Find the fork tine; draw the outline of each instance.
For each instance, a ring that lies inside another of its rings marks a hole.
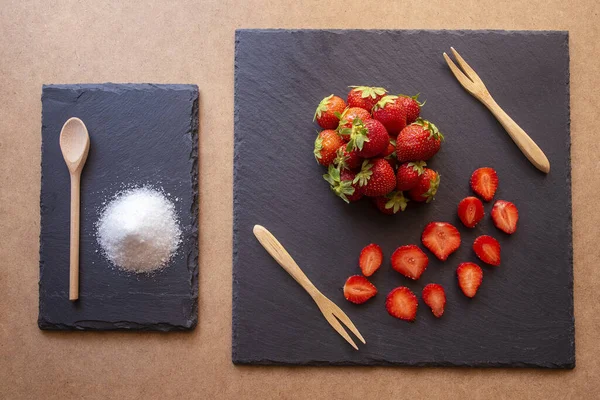
[[[326,319],[329,323],[355,350],[359,350],[357,346],[345,330],[340,323],[332,313],[323,313]]]
[[[443,55],[446,61],[452,72],[461,85],[467,90],[472,91],[473,89],[473,82],[458,68],[444,51]]]
[[[458,63],[467,76],[471,80],[474,82],[482,82],[479,76],[461,56],[453,47],[451,47],[451,51],[452,51]]]
[[[338,318],[342,323],[346,325],[349,330],[364,344],[366,344],[365,340],[358,330],[347,315],[336,305],[333,312],[334,316]]]

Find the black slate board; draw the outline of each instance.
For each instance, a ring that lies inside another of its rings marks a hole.
[[[386,365],[574,368],[575,363],[572,268],[568,32],[445,31],[334,31],[242,30],[236,33],[233,295],[233,334],[232,359],[235,364]],[[311,122],[318,101],[331,93],[346,95],[348,85],[374,85],[409,94],[419,93],[427,102],[422,115],[434,121],[447,138],[440,151],[429,164],[442,173],[442,184],[435,201],[428,206],[412,207],[396,218],[381,214],[367,201],[347,206],[331,193],[320,175],[325,171],[315,163],[312,153],[316,125]],[[441,56],[454,45],[479,74],[498,103],[539,143],[551,162],[551,173],[546,176],[530,165],[492,115],[458,85]],[[254,223],[264,225],[281,241],[315,285],[346,311],[368,342],[355,352],[326,322],[308,295],[273,260],[251,234]],[[519,229],[511,237],[496,230],[489,217],[492,204],[485,204],[487,217],[472,231],[461,226],[456,215],[457,202],[471,193],[468,183],[471,172],[480,166],[492,166],[499,172],[500,184],[496,198],[514,201],[520,210]],[[444,263],[430,254],[430,266],[418,282],[409,281],[390,269],[389,258],[396,246],[419,242],[422,229],[429,221],[450,221],[460,228],[464,245]],[[444,285],[448,299],[445,315],[438,321],[421,301],[416,322],[412,324],[389,317],[383,305],[390,289],[405,284],[418,294],[429,281]],[[455,268],[462,261],[478,261],[470,248],[475,236],[491,233],[502,244],[502,266],[484,268],[484,282],[475,300],[466,299],[456,284]],[[383,267],[371,278],[380,294],[359,307],[345,301],[341,288],[349,275],[360,273],[356,262],[361,248],[372,241],[381,245],[386,258]]]
[[[42,97],[41,228],[40,239],[39,328],[49,330],[148,330],[165,331],[193,329],[197,323],[198,239],[198,87],[193,85],[116,84],[88,84],[84,85],[51,85],[43,87]],[[129,274],[112,267],[99,251],[94,227],[105,200],[109,199],[124,186],[148,185],[163,189],[174,202],[182,230],[182,243],[168,267],[152,276]],[[87,126],[91,141],[90,151],[81,179],[80,295],[77,303],[68,300],[69,273],[69,174],[62,157],[59,145],[60,130],[67,119],[74,116],[81,118]]]

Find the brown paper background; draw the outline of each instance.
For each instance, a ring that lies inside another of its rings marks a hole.
[[[321,398],[511,398],[596,398],[600,389],[599,303],[600,261],[598,201],[600,197],[598,111],[600,107],[600,4],[596,0],[566,1],[384,1],[347,0],[343,2],[309,1],[233,1],[227,0],[143,2],[115,1],[13,1],[0,2],[0,255],[0,399],[67,398]],[[234,367],[231,363],[231,281],[234,28],[341,28],[554,29],[570,31],[574,263],[577,367],[572,371],[485,369],[330,367],[311,368]],[[41,85],[45,83],[109,82],[197,83],[200,88],[200,289],[198,329],[190,333],[47,333],[37,329],[41,102]]]

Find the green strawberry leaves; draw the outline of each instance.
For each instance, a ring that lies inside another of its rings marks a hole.
[[[428,191],[423,194],[422,197],[426,197],[427,198],[426,203],[430,203],[434,198],[436,194],[439,187],[440,181],[440,175],[436,173],[436,177],[435,178],[430,180],[430,183]]]
[[[359,186],[362,187],[366,185],[370,179],[373,173],[371,169],[374,165],[368,161],[370,160],[364,160],[361,169],[361,171],[357,173],[352,183],[356,184],[358,182]]]
[[[337,151],[337,154],[335,159],[334,160],[333,164],[337,166],[340,170],[345,170],[343,169],[349,170],[347,160],[348,162],[349,156],[345,154],[344,150],[341,146]]]
[[[429,131],[429,139],[434,138],[440,140],[444,140],[444,136],[442,134],[434,124],[428,121],[421,118],[417,118],[417,119],[414,123],[424,128],[424,130]]]
[[[422,175],[424,168],[427,164],[425,161],[419,161],[415,162],[410,162],[409,161],[408,166],[413,168],[414,171],[418,173],[418,176]]]
[[[361,92],[361,96],[362,98],[366,98],[370,97],[374,99],[379,95],[381,96],[386,94],[387,90],[381,87],[356,86],[348,86],[352,88],[353,88],[354,91],[358,91]]]
[[[317,162],[322,158],[321,151],[323,148],[323,144],[322,146],[323,140],[320,134],[319,133],[316,139],[315,138],[314,147],[314,155]]]
[[[388,200],[385,205],[385,209],[391,209],[395,215],[399,210],[404,211],[407,206],[408,200],[404,197],[403,192],[399,191],[394,191],[385,196]]]
[[[356,149],[362,150],[365,142],[369,142],[368,133],[368,129],[364,125],[360,118],[355,118],[352,122],[352,128],[343,128],[339,130],[339,134],[345,136],[349,136],[349,140],[346,149],[349,152]]]
[[[372,110],[373,111],[378,111],[379,109],[383,109],[388,104],[394,103],[398,98],[398,96],[392,95],[386,95],[380,99],[374,106]]]
[[[321,118],[322,114],[328,110],[328,106],[329,102],[334,95],[332,94],[322,99],[318,106],[316,110],[313,119],[313,123],[317,118]]]
[[[328,169],[328,173],[323,175],[323,177],[330,185],[331,190],[338,196],[347,203],[349,203],[347,196],[354,194],[355,190],[353,186],[352,187],[353,182],[349,180],[341,180],[340,169],[330,165]]]

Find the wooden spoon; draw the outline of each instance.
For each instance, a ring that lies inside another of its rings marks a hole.
[[[70,274],[69,297],[71,301],[77,300],[79,296],[79,240],[80,218],[80,184],[81,172],[87,159],[90,143],[90,139],[86,126],[80,119],[73,117],[66,121],[62,128],[60,135],[60,145],[63,156],[70,173],[71,186],[70,215]]]

